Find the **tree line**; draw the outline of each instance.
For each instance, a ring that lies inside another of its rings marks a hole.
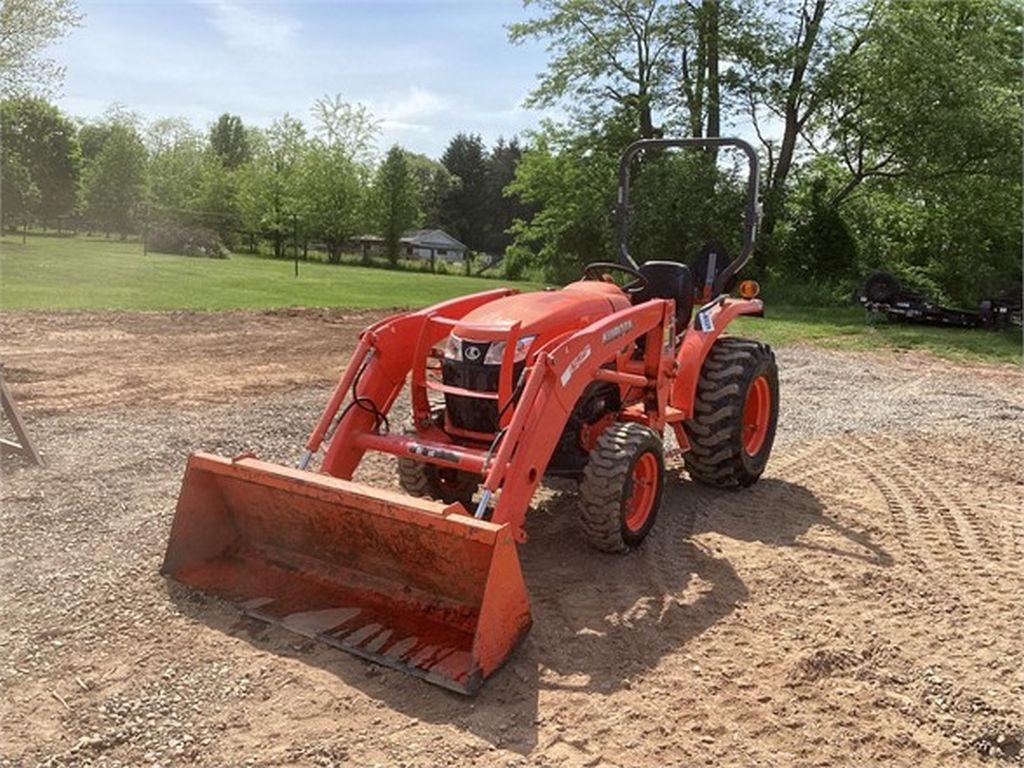
[[[1012,0],[586,0],[526,0],[532,18],[510,26],[511,41],[540,40],[548,44],[549,62],[528,102],[535,106],[563,106],[569,120],[545,124],[532,136],[511,191],[538,209],[536,215],[515,225],[509,264],[516,271],[538,265],[554,280],[574,275],[582,262],[614,256],[608,208],[614,198],[616,157],[631,140],[664,136],[717,136],[741,132],[758,145],[762,163],[763,220],[753,273],[817,296],[842,298],[865,273],[881,266],[939,297],[974,303],[981,294],[1021,283],[1021,127],[1023,92],[1020,65],[1021,5]],[[737,247],[742,173],[724,153],[709,152],[689,158],[664,153],[637,162],[632,251],[644,258],[691,260],[704,242],[717,241]]]
[[[937,298],[968,303],[1021,282],[1021,139],[1023,92],[1020,65],[1021,8],[1016,0],[525,0],[529,18],[509,26],[510,42],[545,42],[550,58],[526,104],[563,109],[564,119],[543,121],[523,138],[486,147],[477,135],[458,134],[438,160],[393,147],[380,157],[378,122],[364,109],[333,96],[319,99],[306,123],[287,114],[263,130],[224,114],[205,132],[177,118],[147,122],[118,107],[99,120],[76,122],[39,97],[7,98],[1,105],[3,223],[75,216],[125,234],[155,223],[174,241],[203,230],[233,248],[260,238],[278,255],[292,238],[321,243],[333,261],[355,234],[378,234],[395,260],[402,232],[416,226],[441,227],[476,251],[505,255],[504,268],[510,278],[529,273],[557,283],[577,277],[584,262],[615,259],[612,220],[618,155],[634,139],[664,136],[712,137],[741,133],[757,144],[761,159],[763,218],[752,272],[795,299],[843,300],[866,272],[883,267]],[[744,169],[728,152],[649,154],[635,164],[630,251],[640,258],[690,261],[711,242],[728,251],[738,248]],[[48,45],[81,21],[73,0],[3,5],[9,28],[0,55],[5,89],[59,74],[45,55]]]
[[[23,97],[0,102],[0,127],[5,141],[2,162],[3,221],[8,227],[30,222],[82,226],[126,235],[147,233],[168,250],[254,247],[261,240],[279,257],[294,240],[323,246],[330,261],[337,262],[354,238],[368,234],[383,237],[386,256],[394,263],[401,254],[400,238],[414,228],[442,228],[477,253],[502,254],[512,239],[507,231],[515,219],[526,215],[526,206],[502,193],[512,180],[523,150],[515,139],[486,147],[479,135],[460,133],[453,137],[439,161],[392,145],[381,158],[377,152],[378,122],[366,108],[328,96],[316,101],[309,124],[286,114],[264,129],[244,124],[240,117],[224,113],[204,133],[182,118],[164,118],[146,122],[138,115],[115,105],[98,121],[75,120],[41,97]]]

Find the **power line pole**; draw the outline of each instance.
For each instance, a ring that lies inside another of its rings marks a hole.
[[[293,227],[292,229],[293,239],[294,271],[294,276],[298,278],[299,272],[299,259],[298,252],[297,229],[297,214],[293,213],[291,215]]]

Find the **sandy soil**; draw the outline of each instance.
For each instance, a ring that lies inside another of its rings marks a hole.
[[[576,535],[572,491],[544,492],[528,522],[529,541],[520,552],[533,604],[534,628],[505,668],[470,700],[239,616],[232,607],[167,583],[157,573],[187,452],[199,448],[231,455],[250,449],[271,460],[294,462],[345,351],[368,315],[301,313],[0,315],[0,355],[51,467],[42,471],[5,456],[0,513],[0,765],[108,765],[470,765],[1009,765],[1024,761],[1024,376],[1010,368],[952,365],[921,356],[837,353],[797,347],[779,350],[784,408],[776,451],[762,482],[737,494],[712,491],[689,482],[677,461],[659,524],[642,550],[625,557],[595,554]],[[392,486],[393,468],[382,460],[367,462],[362,479]]]

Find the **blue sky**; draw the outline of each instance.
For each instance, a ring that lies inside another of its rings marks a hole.
[[[397,142],[415,151],[438,155],[456,131],[480,132],[488,143],[536,125],[543,113],[521,107],[547,57],[542,44],[510,45],[504,26],[526,15],[517,0],[334,2],[247,2],[243,0],[204,0],[95,2],[79,0],[85,23],[55,49],[52,55],[68,69],[60,105],[74,116],[98,117],[115,101],[150,118],[181,115],[204,127],[224,111],[239,114],[245,122],[264,126],[286,112],[308,121],[315,98],[339,92],[346,101],[366,103],[383,123],[382,147]]]

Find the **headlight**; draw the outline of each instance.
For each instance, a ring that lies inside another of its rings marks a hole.
[[[498,342],[492,343],[487,352],[484,361],[485,364],[496,364],[500,365],[502,363],[507,343],[499,340]],[[517,340],[514,355],[514,363],[524,361],[532,343],[536,339],[536,335],[521,337]]]
[[[463,360],[462,349],[462,344],[461,340],[454,333],[449,335],[443,354],[445,359],[461,362]]]

